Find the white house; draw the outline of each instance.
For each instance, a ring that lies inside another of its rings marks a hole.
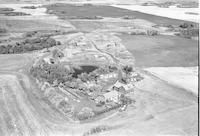
[[[121,95],[122,94],[114,90],[113,91],[103,94],[103,95],[105,98],[105,100],[117,102],[115,103],[118,103]]]

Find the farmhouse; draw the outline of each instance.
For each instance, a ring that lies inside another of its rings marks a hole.
[[[110,73],[108,74],[100,75],[101,80],[102,79],[115,78],[117,77],[117,73]]]
[[[104,103],[105,101],[105,97],[102,95],[100,95],[95,98],[95,103],[98,103],[96,104],[100,103]]]
[[[125,84],[122,83],[118,81],[114,84],[115,87],[118,87],[118,88],[123,87],[126,91],[133,88],[133,85],[131,83],[125,85]],[[122,88],[121,89],[122,89]]]
[[[47,82],[44,82],[42,86],[41,85],[41,90],[44,91],[46,91],[44,90],[50,87],[50,84]]]
[[[113,101],[117,103],[119,102],[119,99],[121,95],[122,94],[114,90],[113,91],[103,94],[103,96],[104,96],[106,101]]]
[[[123,94],[127,93],[126,92],[126,90],[123,86],[119,87],[113,86],[112,89],[117,91]]]

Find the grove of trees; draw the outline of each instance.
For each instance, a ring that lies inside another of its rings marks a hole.
[[[30,51],[39,50],[46,48],[49,48],[57,45],[58,44],[55,39],[47,37],[42,37],[44,38],[37,38],[27,39],[23,41],[19,42],[14,43],[16,44],[1,45],[0,48],[0,54],[9,54],[22,53]]]
[[[51,84],[55,83],[56,82],[58,83],[56,84],[63,83],[64,83],[68,81],[72,80],[72,71],[69,70],[62,65],[60,64],[49,64],[43,61],[40,65],[36,67],[32,67],[30,70],[30,73],[35,77],[39,79],[43,79],[50,83]]]
[[[180,25],[179,26],[178,31],[181,33],[177,34],[176,35],[186,38],[196,37],[199,36],[199,26],[197,24],[189,23],[184,23]]]

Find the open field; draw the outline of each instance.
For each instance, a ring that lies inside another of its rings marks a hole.
[[[140,12],[149,14],[154,15],[165,17],[176,19],[185,20],[194,22],[198,23],[199,22],[199,18],[198,15],[185,14],[187,13],[185,12],[191,12],[199,14],[198,13],[198,8],[181,8],[173,7],[165,8],[153,6],[147,6],[131,5],[112,5],[115,7],[126,9],[132,10],[134,11],[138,11]]]
[[[122,17],[127,15],[136,17],[137,18],[147,20],[156,24],[161,25],[179,25],[184,22],[189,22],[187,21],[183,21],[175,19],[170,19],[165,17],[161,17],[149,14],[142,13],[137,11],[133,11],[125,9],[110,6],[102,5],[89,5],[79,6],[67,4],[58,4],[54,6],[47,6],[47,9],[52,11],[58,16],[62,18],[67,18],[75,16],[84,16],[82,17],[89,16],[95,16],[110,17],[114,17],[114,18],[118,17]]]
[[[153,36],[155,37],[141,36],[120,35],[118,36],[122,39],[122,43],[124,44],[128,51],[132,53],[136,60],[135,65],[139,67],[184,67],[197,66],[198,62],[198,41],[172,36]]]
[[[145,69],[150,72],[156,76],[164,80],[169,82],[170,83],[185,89],[192,92],[197,95],[198,95],[198,68],[196,67],[166,67],[168,68],[158,67],[156,68],[154,67],[150,68]],[[189,81],[191,82],[188,82]]]

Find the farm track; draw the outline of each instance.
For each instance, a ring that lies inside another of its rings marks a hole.
[[[28,99],[26,92],[29,90],[24,90],[21,86],[16,76],[4,73],[4,75],[0,77],[1,87],[1,91],[2,97],[1,95],[1,100],[3,104],[2,108],[5,110],[1,112],[1,118],[3,118],[4,122],[10,123],[4,126],[7,126],[7,134],[10,135],[17,135],[15,134],[22,135],[38,135],[38,133],[43,134],[45,133],[44,127],[40,124],[42,124],[41,121],[38,117],[39,117],[33,106]],[[5,114],[3,116],[2,113],[5,113],[3,112],[8,113],[6,118],[5,119]]]

